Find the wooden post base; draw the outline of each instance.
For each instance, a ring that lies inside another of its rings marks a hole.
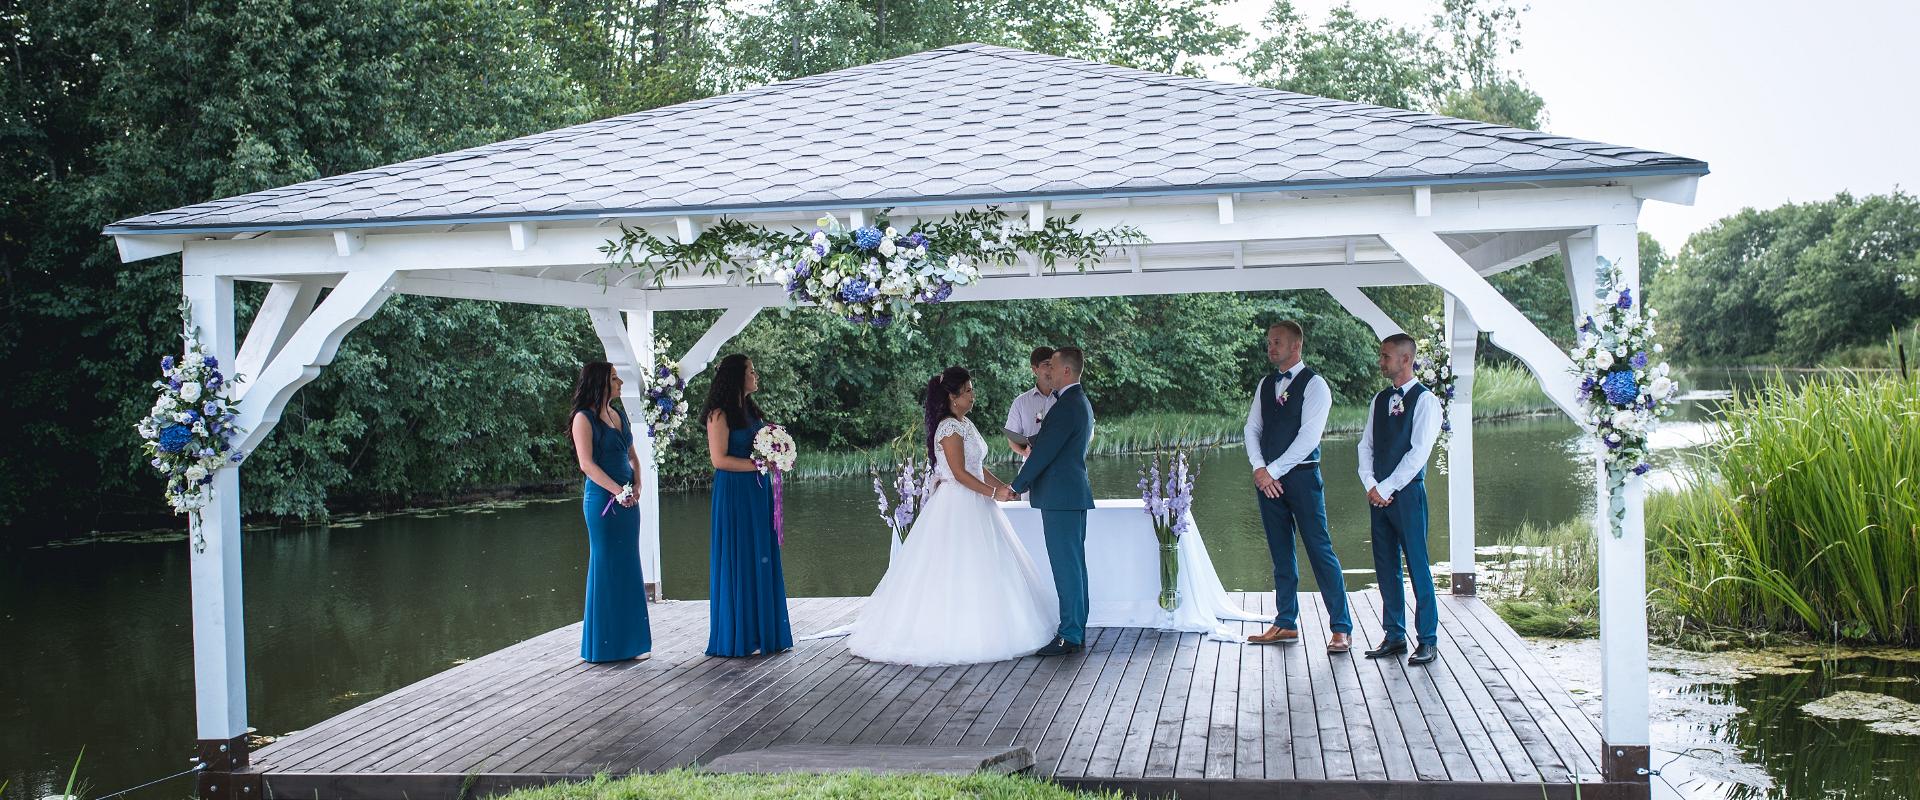
[[[1601,764],[1603,779],[1611,783],[1650,783],[1650,747],[1646,745],[1621,745],[1603,744]]]
[[[261,787],[258,775],[235,774],[249,766],[249,750],[246,733],[229,739],[204,739],[196,741],[196,756],[203,768],[197,775],[196,792],[199,800],[253,800],[261,796]]]
[[[1477,582],[1475,573],[1456,573],[1451,576],[1451,588],[1452,594],[1460,596],[1477,596]]]

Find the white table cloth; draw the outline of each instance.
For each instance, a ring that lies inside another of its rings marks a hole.
[[[1090,607],[1088,627],[1137,627],[1209,633],[1229,640],[1239,638],[1219,620],[1269,621],[1268,617],[1250,613],[1235,605],[1223,587],[1189,511],[1189,529],[1179,542],[1181,604],[1171,613],[1159,608],[1160,578],[1159,544],[1140,499],[1096,500],[1096,507],[1088,512],[1086,544]],[[1020,501],[1001,504],[1043,580],[1052,582],[1040,511]]]

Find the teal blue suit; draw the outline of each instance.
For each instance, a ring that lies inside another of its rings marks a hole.
[[[1044,533],[1060,608],[1059,638],[1075,644],[1083,644],[1089,610],[1088,581],[1085,553],[1086,511],[1095,507],[1085,464],[1094,421],[1092,409],[1079,384],[1063,389],[1031,442],[1031,451],[1026,462],[1010,485],[1014,492],[1030,492],[1030,505],[1041,510]]]

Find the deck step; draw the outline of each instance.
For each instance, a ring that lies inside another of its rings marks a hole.
[[[1034,765],[1033,754],[1025,747],[904,746],[859,745],[791,745],[734,753],[717,758],[704,768],[719,773],[773,773],[790,772],[823,773],[857,770],[875,773],[926,773],[963,775],[981,772],[1008,774],[1026,771]]]

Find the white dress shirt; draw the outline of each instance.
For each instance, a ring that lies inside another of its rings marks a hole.
[[[1307,461],[1309,455],[1320,445],[1332,404],[1331,391],[1326,381],[1316,373],[1300,392],[1292,392],[1289,402],[1302,402],[1299,431],[1286,451],[1270,463],[1265,460],[1260,444],[1260,437],[1263,431],[1262,399],[1256,391],[1243,432],[1243,438],[1252,468],[1265,468],[1271,477],[1277,479]],[[1290,392],[1295,377],[1306,368],[1303,361],[1284,372],[1275,383],[1275,392]]]
[[[1004,428],[1031,438],[1039,433],[1042,418],[1057,400],[1053,395],[1044,393],[1035,388],[1018,395],[1011,403]]]
[[[1405,487],[1426,465],[1441,428],[1441,412],[1438,398],[1429,390],[1420,395],[1410,410],[1412,421],[1411,448],[1391,474],[1382,479],[1376,479],[1373,473],[1373,410],[1370,403],[1364,429],[1358,447],[1360,479],[1368,490],[1378,489],[1382,498],[1390,501],[1394,493]],[[1399,387],[1404,392],[1414,386],[1418,380],[1412,379]]]

